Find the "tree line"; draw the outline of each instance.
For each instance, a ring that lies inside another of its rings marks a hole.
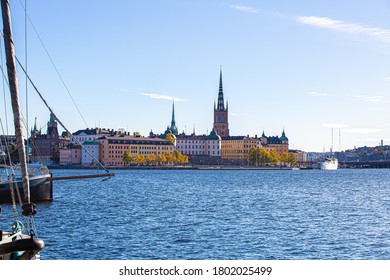
[[[254,165],[258,166],[262,166],[267,164],[276,165],[276,164],[293,165],[297,163],[297,158],[295,154],[290,152],[291,153],[284,153],[281,155],[274,150],[269,150],[269,151],[264,148],[258,148],[252,147],[248,153],[247,157],[248,163]]]
[[[137,154],[133,157],[128,151],[125,151],[122,157],[122,161],[127,165],[133,164],[142,165],[153,165],[180,164],[187,164],[188,162],[188,156],[181,154],[179,151],[175,150],[171,153],[165,151],[162,155],[158,156],[154,154],[144,155]]]

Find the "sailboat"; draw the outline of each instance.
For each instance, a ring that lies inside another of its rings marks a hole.
[[[20,109],[20,105],[18,89],[18,80],[16,72],[15,53],[13,43],[10,10],[10,5],[8,0],[1,0],[1,8],[2,12],[4,41],[6,56],[7,70],[11,99],[14,121],[15,134],[19,156],[21,177],[23,192],[25,200],[21,203],[22,212],[24,223],[18,220],[18,212],[14,211],[15,220],[11,227],[12,231],[8,232],[0,231],[0,259],[5,260],[14,259],[19,260],[34,259],[44,247],[44,242],[37,237],[34,224],[33,217],[36,213],[36,205],[31,202],[31,198],[29,174],[27,169],[25,148],[22,119]],[[16,200],[13,201],[14,210],[16,210]],[[14,188],[18,192],[18,188]],[[10,192],[13,192],[13,187]]]
[[[324,161],[320,163],[320,166],[321,170],[337,170],[338,168],[338,159],[333,156],[332,152],[331,151],[331,155],[326,157]]]
[[[334,157],[333,153],[333,149],[332,147],[330,150],[330,155],[326,157],[324,161],[320,163],[320,166],[321,170],[337,170],[338,168],[338,159]],[[333,148],[333,128],[332,130],[332,146]]]

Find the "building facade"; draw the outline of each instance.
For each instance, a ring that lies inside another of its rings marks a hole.
[[[222,137],[222,160],[224,163],[241,164],[247,164],[247,156],[249,152],[252,147],[259,148],[261,147],[261,143],[259,138],[254,138],[247,136],[231,136],[227,137]]]
[[[111,130],[103,128],[86,128],[88,129],[79,130],[72,134],[71,141],[72,144],[84,143],[86,141],[93,141],[103,136],[111,136],[117,133],[119,133],[112,130]],[[78,140],[76,142],[75,138],[76,139]]]
[[[135,137],[127,135],[119,135],[115,136],[104,136],[96,140],[96,141],[100,143],[100,159],[101,163],[107,165],[124,166],[123,157],[125,151],[129,152],[133,159],[137,154],[142,156],[155,155],[156,157],[160,156],[165,152],[172,153],[174,150],[174,144],[169,141],[164,139],[158,138]]]
[[[84,165],[97,164],[100,159],[100,143],[96,141],[85,141],[83,144],[84,149],[81,149],[81,164]]]
[[[50,114],[50,119],[47,125],[47,134],[41,134],[41,130],[37,129],[36,125],[35,125],[30,138],[31,152],[31,162],[40,162],[44,163],[53,162],[59,162],[60,155],[59,154],[59,150],[68,144],[67,139],[60,137],[58,131],[57,122],[53,114]]]
[[[197,135],[193,134],[189,135],[181,134],[176,137],[176,149],[181,153],[188,156],[191,163],[200,164],[200,163],[207,164],[215,164],[220,163],[221,155],[221,138],[213,129],[209,135]]]
[[[262,146],[263,147],[267,150],[275,150],[280,156],[284,153],[288,153],[289,151],[289,141],[285,134],[284,128],[281,137],[276,136],[272,136],[266,137],[264,131],[261,138],[260,139]]]
[[[226,137],[230,135],[229,131],[228,114],[228,103],[226,103],[226,107],[225,108],[224,99],[223,89],[222,78],[222,68],[220,71],[220,75],[219,88],[217,106],[214,102],[214,122],[213,127],[215,131],[218,135],[222,137]]]

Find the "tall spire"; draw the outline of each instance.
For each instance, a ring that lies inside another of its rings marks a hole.
[[[218,103],[217,110],[221,111],[225,110],[224,102],[223,91],[222,74],[222,66],[220,66],[220,75],[219,88],[218,99]]]
[[[176,135],[178,134],[178,131],[175,120],[174,105],[174,101],[173,99],[172,110],[172,116],[170,129],[173,134]]]

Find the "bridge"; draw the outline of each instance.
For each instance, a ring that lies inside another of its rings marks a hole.
[[[390,168],[390,160],[382,160],[380,161],[364,161],[344,162],[339,162],[339,166],[341,167],[352,168]]]

